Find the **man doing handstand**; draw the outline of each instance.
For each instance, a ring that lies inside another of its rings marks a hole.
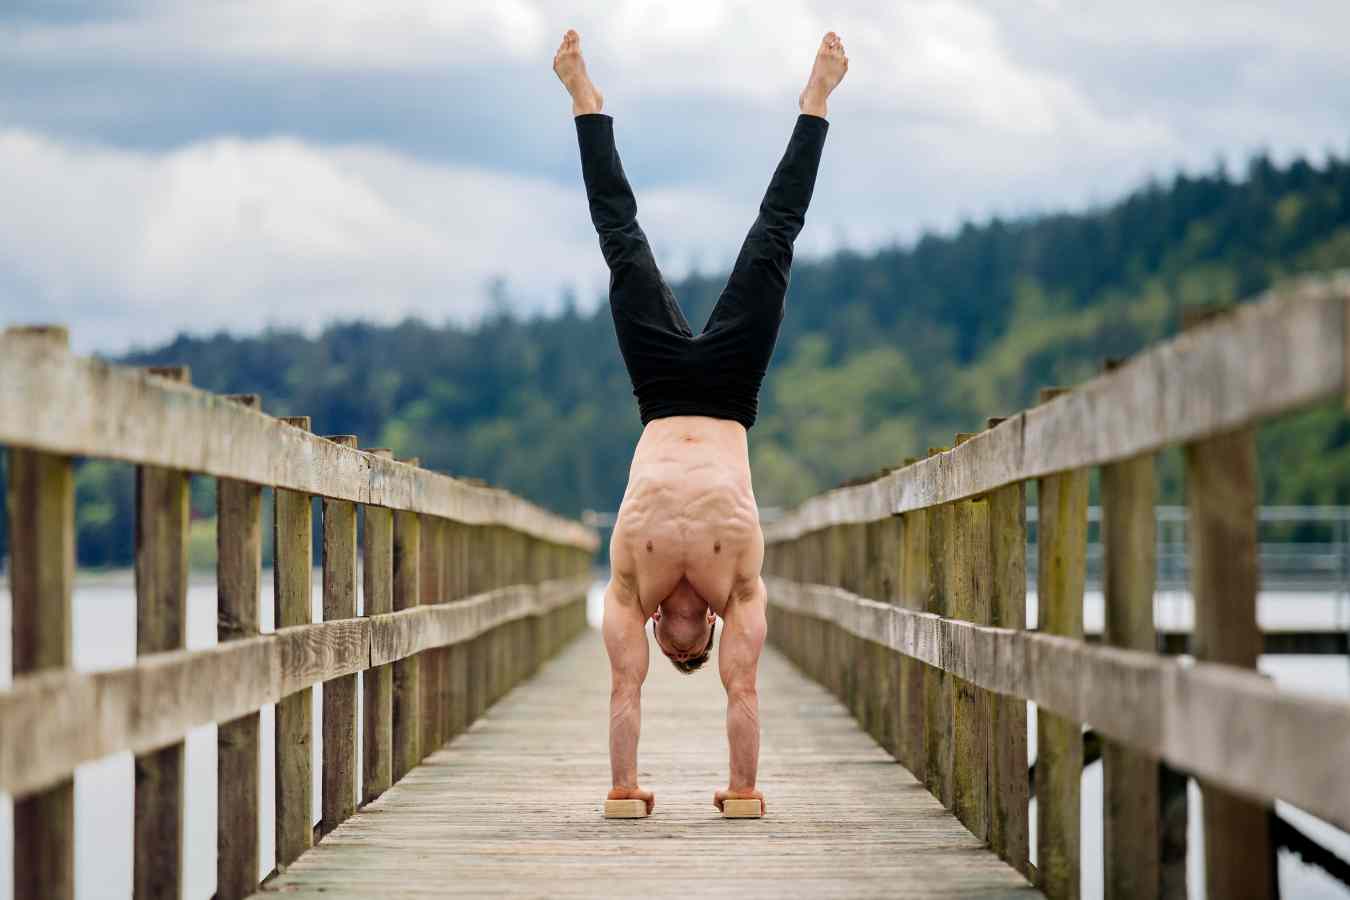
[[[554,59],[554,69],[570,94],[590,212],[611,277],[610,302],[619,344],[644,423],[610,544],[612,577],[604,596],[603,637],[611,664],[610,749],[612,784],[609,800],[640,799],[652,811],[654,795],[638,786],[637,770],[641,688],[648,672],[649,652],[645,624],[651,618],[655,643],[680,671],[691,674],[705,663],[713,646],[716,618],[723,620],[718,666],[726,693],[730,772],[728,788],[715,792],[718,809],[729,798],[764,800],[756,786],[759,746],[757,667],[766,634],[766,592],[761,573],[765,547],[751,484],[747,432],[756,419],[758,395],[781,324],[793,250],[810,202],[827,130],[826,99],[848,70],[843,44],[833,31],[825,35],[799,102],[800,115],[727,283],[703,331],[695,336],[660,272],[636,216],[636,203],[615,147],[612,118],[601,113],[603,97],[588,77],[576,31],[568,31]]]

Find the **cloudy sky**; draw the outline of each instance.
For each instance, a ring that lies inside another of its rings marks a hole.
[[[268,324],[314,328],[332,318],[472,320],[497,302],[525,311],[557,309],[568,290],[587,308],[599,301],[606,278],[584,204],[568,103],[549,66],[560,35],[570,25],[580,30],[592,75],[605,93],[645,226],[669,275],[722,268],[733,256],[796,115],[795,101],[821,33],[832,27],[845,37],[851,72],[831,103],[832,130],[802,249],[817,255],[844,244],[861,250],[973,219],[1106,202],[1155,174],[1201,169],[1265,148],[1279,157],[1350,152],[1350,2],[1218,0],[864,2],[860,0],[577,0],[380,0],[98,0],[5,0],[0,5],[0,322],[61,321],[71,325],[78,348],[114,351],[188,330],[254,331]]]

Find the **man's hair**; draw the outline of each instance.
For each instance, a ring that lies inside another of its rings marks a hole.
[[[715,619],[711,627],[708,641],[702,653],[697,656],[688,659],[682,662],[674,659],[670,660],[676,669],[686,675],[694,673],[706,663],[713,647],[716,625]]]

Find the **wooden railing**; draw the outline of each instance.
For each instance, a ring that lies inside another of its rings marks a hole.
[[[1346,392],[1350,279],[1310,280],[1188,330],[1069,392],[1048,392],[1039,405],[885,475],[815,497],[766,528],[771,641],[847,702],[861,723],[977,835],[1054,897],[1077,897],[1080,883],[1080,791],[1084,723],[1104,738],[1105,881],[1107,897],[1177,896],[1185,878],[1185,780],[1175,769],[1197,778],[1203,792],[1206,877],[1210,897],[1269,896],[1276,889],[1269,814],[1272,800],[1285,800],[1343,830],[1350,827],[1350,703],[1285,691],[1258,673],[1255,423]],[[1156,481],[1153,454],[1183,445],[1194,607],[1193,663],[1157,654],[1153,615]],[[1105,563],[1106,647],[1081,640],[1090,470],[1099,469]],[[1026,631],[1026,485],[1034,481],[1038,500],[1038,631]],[[1029,865],[1026,699],[1037,704],[1037,867]]]
[[[184,369],[135,370],[70,355],[61,328],[20,328],[0,336],[0,443],[9,446],[8,492],[14,681],[0,696],[0,789],[14,795],[14,897],[72,897],[74,881],[74,769],[118,750],[135,753],[134,891],[137,897],[177,897],[182,878],[183,738],[195,726],[218,722],[218,898],[237,898],[255,891],[259,882],[259,708],[275,703],[275,847],[279,870],[470,723],[584,627],[588,568],[598,540],[592,531],[505,493],[433,473],[381,450],[359,451],[352,436],[316,437],[306,417],[280,420],[261,414],[257,396],[220,397],[189,387]],[[73,465],[75,455],[117,459],[137,464],[135,556],[138,657],[134,666],[89,674],[72,670],[71,619],[75,534]],[[217,477],[218,646],[184,650],[187,583],[188,475]],[[259,633],[263,487],[274,488],[275,632]],[[322,683],[322,819],[311,821],[312,685]],[[323,622],[311,622],[312,508],[321,496]],[[357,722],[357,672],[364,672],[361,722]],[[363,581],[364,615],[357,616],[358,572]]]

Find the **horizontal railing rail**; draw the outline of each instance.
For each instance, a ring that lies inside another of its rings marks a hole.
[[[843,698],[861,723],[975,833],[1052,897],[1077,897],[1082,873],[1079,847],[1084,724],[1102,736],[1106,896],[1185,896],[1187,776],[1199,781],[1204,801],[1205,870],[1209,896],[1270,896],[1277,892],[1271,802],[1285,800],[1343,830],[1350,830],[1350,781],[1342,772],[1350,735],[1350,701],[1284,689],[1255,671],[1259,653],[1272,646],[1344,647],[1340,635],[1262,633],[1255,617],[1261,555],[1258,524],[1308,520],[1307,510],[1278,508],[1259,514],[1255,426],[1268,418],[1346,394],[1350,276],[1304,280],[1193,326],[1070,391],[1044,391],[1041,404],[878,476],[815,496],[765,525],[771,640],[801,667]],[[1185,578],[1195,621],[1186,646],[1194,661],[1156,653],[1180,636],[1160,633],[1153,620],[1161,552],[1169,575]],[[1172,445],[1184,448],[1185,508],[1159,508],[1154,453]],[[1106,625],[1099,643],[1085,641],[1083,618],[1091,530],[1095,532]],[[1027,700],[1037,704],[1036,866],[1030,864]],[[1090,472],[1100,470],[1101,509],[1093,517],[1087,503]],[[1028,574],[1036,587],[1038,629],[1027,631]],[[1162,525],[1181,538],[1187,558],[1175,559],[1178,543],[1157,540]],[[1029,516],[1025,484],[1035,481],[1039,511]],[[1319,511],[1314,518],[1343,528],[1344,515]],[[1334,561],[1312,558],[1330,574]],[[1280,559],[1280,578],[1293,574]]]

